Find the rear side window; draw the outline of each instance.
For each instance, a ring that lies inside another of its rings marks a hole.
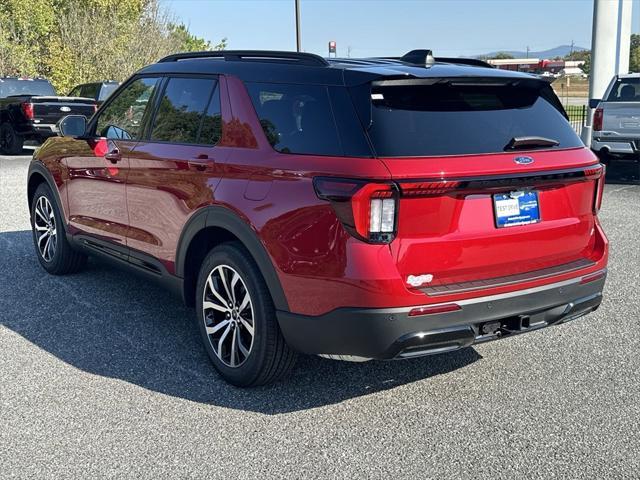
[[[490,85],[457,83],[394,85],[391,81],[371,88],[371,120],[368,132],[377,155],[383,157],[464,155],[503,152],[513,137],[536,136],[556,140],[559,148],[580,147],[582,143],[562,113],[553,103],[556,98],[549,87],[530,87],[506,85]]]
[[[217,82],[213,79],[191,78],[176,78],[169,79],[158,108],[151,133],[151,140],[193,144],[198,143],[200,128]]]
[[[342,155],[343,153],[331,107],[326,86],[281,84],[247,83],[247,87],[262,127],[269,142],[278,152],[289,153],[325,155]]]
[[[50,96],[57,95],[53,87],[48,81],[44,80],[21,79],[11,78],[0,78],[0,98],[5,98],[11,96],[27,95],[42,96]]]
[[[622,102],[635,101],[640,102],[640,78],[619,78],[615,82],[607,99],[608,102]]]

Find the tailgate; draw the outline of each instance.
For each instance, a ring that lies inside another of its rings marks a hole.
[[[536,161],[528,166],[518,166],[514,161],[517,155],[508,154],[438,159],[384,159],[403,193],[400,198],[396,241],[392,245],[398,268],[402,276],[433,276],[428,286],[435,292],[478,286],[478,282],[492,281],[486,285],[500,284],[527,272],[531,278],[552,275],[592,265],[600,256],[595,239],[594,195],[601,168],[587,149],[529,154]],[[515,192],[528,192],[538,205],[533,219],[527,216],[521,221],[499,221],[499,202],[506,197],[516,197]],[[443,172],[443,164],[449,164],[448,172]]]
[[[590,265],[602,255],[595,231],[594,200],[602,168],[594,154],[584,146],[571,127],[555,95],[546,83],[522,75],[513,79],[454,78],[431,79],[426,83],[419,81],[388,81],[372,84],[369,135],[373,146],[399,188],[396,238],[391,245],[399,271],[410,284],[419,283],[422,288],[464,290],[552,275]]]
[[[602,134],[609,136],[618,136],[626,138],[632,138],[636,137],[640,138],[640,101],[638,102],[609,102],[603,103],[603,121]]]
[[[96,103],[93,99],[74,97],[32,97],[30,101],[33,105],[34,115],[34,121],[41,124],[56,124],[59,120],[67,115],[77,114],[78,115],[83,115],[89,118],[95,113],[96,107]]]

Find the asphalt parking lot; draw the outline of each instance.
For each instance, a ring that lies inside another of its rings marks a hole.
[[[48,277],[38,265],[30,237],[25,185],[29,156],[0,158],[0,478],[196,478],[304,478],[639,478],[640,463],[640,186],[607,185],[601,218],[611,242],[611,261],[605,301],[598,312],[569,324],[444,355],[400,362],[343,363],[312,357],[301,358],[289,381],[254,390],[240,390],[222,383],[209,364],[193,323],[194,313],[158,287],[93,260],[85,272],[67,277]]]

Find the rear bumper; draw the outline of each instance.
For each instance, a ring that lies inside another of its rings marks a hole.
[[[58,130],[55,124],[43,124],[29,123],[24,125],[18,129],[18,133],[26,139],[45,139],[57,135]]]
[[[581,277],[540,287],[455,302],[462,309],[451,312],[410,317],[409,313],[414,307],[379,309],[341,308],[320,316],[308,316],[279,311],[278,318],[283,335],[290,346],[301,352],[309,354],[340,355],[380,359],[405,358],[450,351],[480,343],[567,322],[593,311],[600,305],[607,271],[603,270],[602,278],[581,284]]]
[[[614,154],[634,154],[639,151],[638,147],[640,144],[640,139],[626,138],[619,138],[615,137],[609,138],[594,137],[592,140],[591,147],[593,150],[598,152],[604,150]]]

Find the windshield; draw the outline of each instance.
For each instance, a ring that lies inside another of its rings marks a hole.
[[[556,140],[558,145],[541,145],[534,148],[562,148],[581,147],[582,143],[556,104],[557,99],[548,87],[529,87],[509,85],[484,85],[480,83],[446,82],[429,85],[419,84],[408,84],[394,85],[390,81],[381,86],[372,85],[371,93],[371,122],[368,132],[377,155],[382,157],[463,155],[503,152],[515,137],[541,137]]]
[[[56,95],[55,90],[49,82],[45,80],[19,79],[0,79],[0,98],[5,98],[11,96],[27,95],[40,96],[49,96]]]

